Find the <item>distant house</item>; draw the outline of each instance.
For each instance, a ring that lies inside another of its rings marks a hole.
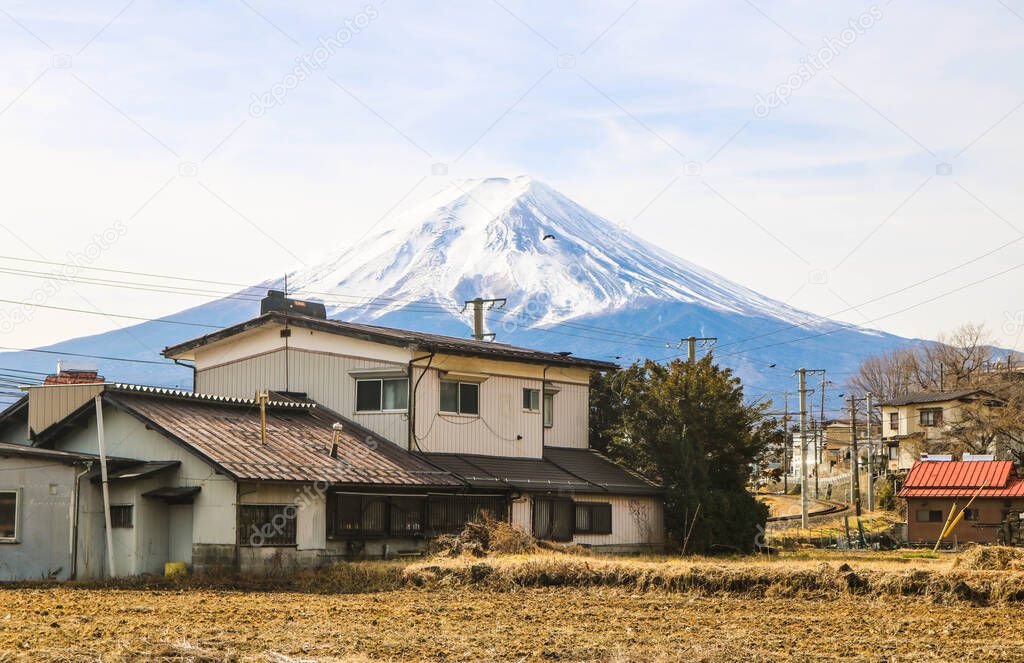
[[[879,403],[881,415],[882,437],[887,449],[890,469],[896,471],[909,470],[922,454],[945,451],[952,440],[950,433],[962,420],[964,404],[977,403],[985,407],[998,407],[1003,401],[987,390],[974,388],[954,391],[932,392],[918,392]]]
[[[32,446],[0,453],[0,527],[7,523],[7,538],[0,536],[0,579],[34,577],[100,577],[108,574],[110,550],[116,575],[161,572],[166,561],[183,561],[199,570],[315,567],[343,558],[418,553],[435,535],[459,531],[469,519],[485,513],[523,527],[540,538],[581,544],[608,551],[654,550],[664,542],[661,488],[588,448],[589,380],[592,371],[613,369],[613,364],[500,344],[327,320],[312,306],[312,315],[278,309],[279,300],[258,318],[164,350],[166,356],[196,367],[193,392],[109,383],[54,384],[31,387],[17,417]],[[108,549],[98,456],[101,425],[108,461],[112,547]],[[30,533],[58,511],[46,541]],[[48,485],[45,501],[29,494]]]
[[[918,461],[914,463],[898,495],[907,501],[908,525],[908,540],[912,543],[934,543],[938,538],[955,504],[958,513],[976,493],[977,498],[950,538],[958,542],[996,543],[1008,517],[1024,510],[1024,481],[1017,474],[1011,461],[974,460],[970,461]]]

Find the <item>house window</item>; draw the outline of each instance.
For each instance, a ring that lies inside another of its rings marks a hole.
[[[895,445],[888,447],[888,460],[899,460],[899,447]]]
[[[440,384],[440,411],[448,413],[479,415],[479,384],[462,382],[448,381],[442,380]]]
[[[575,506],[575,534],[612,534],[612,517],[611,504],[607,503],[577,502]]]
[[[554,393],[544,393],[543,400],[543,425],[546,427],[552,427],[554,418],[553,405]]]
[[[575,526],[576,512],[573,500],[566,498],[553,498],[535,497],[533,501],[533,533],[536,538],[557,541],[571,541]]]
[[[964,520],[969,521],[978,521],[980,518],[980,512],[978,508],[969,508],[964,510]]]
[[[13,542],[17,540],[18,528],[18,502],[19,492],[13,491],[0,491],[0,541],[9,542]]]
[[[899,427],[899,412],[893,412],[889,414],[889,426],[892,431],[898,431]]]
[[[357,412],[404,411],[408,408],[408,378],[398,378],[396,379],[363,379],[357,380],[357,389],[356,408]]]
[[[921,409],[919,415],[920,419],[919,420],[921,426],[928,427],[940,426],[942,423],[942,408],[931,408],[929,409]]]
[[[523,388],[523,410],[533,412],[540,412],[540,390],[535,389]]]
[[[943,522],[943,512],[940,510],[917,510],[916,517],[917,522],[935,522],[933,523]]]
[[[485,514],[496,519],[504,519],[508,513],[503,497],[436,495],[428,497],[412,496],[393,496],[334,494],[328,501],[328,535],[334,539],[354,539],[392,536],[406,537],[460,532],[469,521],[478,519]]]
[[[110,505],[111,528],[133,528],[133,505]]]
[[[296,519],[298,507],[293,504],[269,504],[265,505],[239,505],[239,532],[240,544],[257,547],[264,546],[285,546],[296,545]]]

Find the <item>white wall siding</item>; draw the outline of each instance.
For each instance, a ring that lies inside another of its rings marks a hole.
[[[551,446],[578,448],[589,448],[589,385],[572,383],[554,383],[549,385],[558,389],[553,398],[554,408],[553,426],[546,431],[544,445]]]
[[[356,412],[355,393],[355,379],[350,372],[373,369],[407,371],[407,364],[291,348],[287,352],[282,349],[197,371],[196,378],[196,391],[203,393],[252,398],[257,391],[266,389],[303,392],[326,407],[354,420],[385,438],[402,446],[406,446],[408,435],[408,419],[406,413],[385,413],[361,414]]]
[[[492,376],[480,383],[479,398],[480,416],[450,414],[440,412],[440,371],[431,368],[419,383],[415,402],[417,443],[420,449],[427,452],[442,452],[537,458],[541,457],[542,420],[540,413],[523,411],[522,388],[540,388],[540,381],[516,377]]]
[[[640,549],[664,545],[663,503],[660,497],[641,495],[634,496],[624,495],[574,495],[572,499],[576,502],[595,502],[612,504],[612,533],[607,535],[595,535],[583,534],[574,536],[573,542],[597,547],[604,546],[634,547]],[[525,498],[512,504],[512,523],[532,534],[532,498]]]

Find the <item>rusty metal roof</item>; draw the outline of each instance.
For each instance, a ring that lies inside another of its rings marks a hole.
[[[148,389],[109,389],[103,393],[104,400],[142,420],[155,430],[185,446],[237,480],[254,480],[346,483],[362,485],[463,486],[457,479],[349,420],[307,401],[274,401],[274,406],[267,409],[267,442],[261,443],[260,411],[257,404],[239,399],[220,399]],[[342,423],[337,459],[330,456],[335,423]]]
[[[296,326],[395,346],[416,348],[422,351],[458,355],[510,360],[538,364],[577,367],[595,370],[612,370],[619,367],[610,362],[573,357],[563,354],[547,352],[495,342],[481,341],[395,328],[325,319],[281,312],[271,312],[247,321],[164,349],[163,354],[167,357],[177,357],[195,348],[210,344],[267,324],[275,323]]]
[[[970,497],[977,493],[982,497],[1017,497],[1024,496],[1024,482],[1016,476],[1012,461],[919,461],[914,464],[899,494],[900,497]]]

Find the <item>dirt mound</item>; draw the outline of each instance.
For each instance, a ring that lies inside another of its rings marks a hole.
[[[954,566],[961,569],[968,570],[1024,570],[1024,549],[1001,546],[985,546],[977,545],[969,548],[957,556]]]

